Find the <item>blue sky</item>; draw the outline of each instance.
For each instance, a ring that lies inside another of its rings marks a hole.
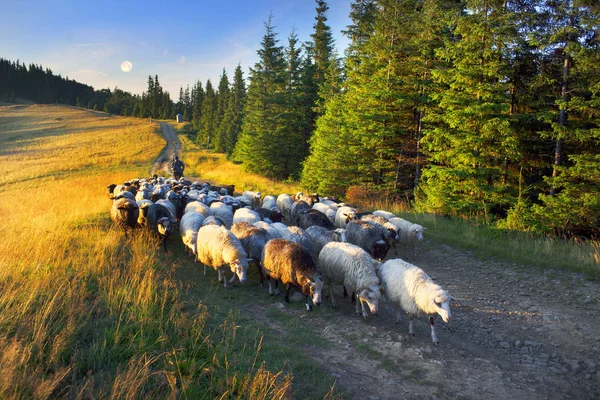
[[[239,62],[248,78],[248,68],[258,60],[256,54],[265,31],[264,23],[272,10],[281,45],[286,45],[289,34],[294,27],[301,41],[309,40],[313,29],[316,3],[312,0],[242,0],[214,1],[203,0],[176,2],[157,1],[21,0],[0,0],[0,57],[43,65],[62,75],[93,86],[97,89],[117,86],[122,89],[139,94],[146,89],[147,76],[158,74],[162,86],[177,100],[179,88],[200,79],[204,84],[209,78],[215,87],[224,66],[230,78]],[[348,42],[339,32],[349,24],[350,0],[329,0],[328,22],[336,40],[336,46],[341,56]],[[133,62],[133,70],[127,73],[120,70],[120,63],[126,60]]]

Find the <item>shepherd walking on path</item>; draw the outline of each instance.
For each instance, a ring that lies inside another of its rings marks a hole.
[[[178,180],[183,176],[183,174],[185,167],[184,163],[180,160],[179,160],[178,156],[175,156],[171,163],[171,168],[175,179]]]

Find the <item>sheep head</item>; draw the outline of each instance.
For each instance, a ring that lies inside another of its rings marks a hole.
[[[438,291],[434,292],[431,301],[431,305],[436,311],[440,315],[444,322],[448,323],[451,318],[451,313],[450,309],[449,304],[451,297],[445,290],[439,289]]]
[[[371,287],[360,289],[356,294],[357,298],[363,303],[367,304],[369,308],[371,313],[374,315],[378,313],[378,304],[381,297],[381,290],[379,286],[380,285],[376,285]]]
[[[320,305],[322,301],[322,294],[323,282],[320,275],[318,274],[308,278],[302,291],[310,294],[312,301],[315,305]]]
[[[372,256],[377,260],[383,260],[386,256],[388,252],[390,245],[384,240],[379,240],[373,243],[372,252]]]
[[[336,240],[340,242],[347,242],[346,231],[346,229],[342,228],[338,228],[333,231],[336,235]]]
[[[244,259],[240,260],[236,260],[230,263],[230,268],[232,272],[236,274],[240,282],[240,283],[244,283],[246,280],[246,271],[248,268],[248,261],[247,259]]]
[[[411,234],[420,241],[423,240],[423,232],[425,228],[419,225],[415,224],[411,227]]]
[[[157,222],[157,227],[158,233],[164,236],[166,236],[170,235],[171,231],[171,227],[170,218],[168,217],[161,217]]]

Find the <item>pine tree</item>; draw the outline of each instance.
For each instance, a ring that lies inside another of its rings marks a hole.
[[[205,97],[205,93],[201,81],[197,81],[193,91],[192,102],[193,103],[192,110],[192,120],[194,128],[198,130],[200,129],[200,121],[202,114],[202,105]]]
[[[546,0],[543,10],[548,22],[542,36],[542,45],[548,56],[550,67],[546,70],[555,74],[546,81],[557,82],[553,87],[555,106],[549,109],[543,117],[550,127],[543,135],[554,140],[554,154],[551,176],[546,176],[547,189],[540,194],[541,203],[533,206],[532,224],[541,231],[570,236],[577,235],[600,236],[600,201],[598,195],[600,188],[600,156],[600,87],[598,79],[600,75],[600,46],[597,37],[600,27],[600,6],[590,1],[556,1]]]
[[[282,160],[289,155],[280,151],[280,145],[282,140],[281,119],[284,110],[285,64],[283,49],[278,43],[277,35],[272,24],[272,14],[265,24],[266,31],[258,51],[259,60],[250,71],[250,84],[248,89],[247,102],[242,129],[232,156],[233,160],[243,163],[246,170],[278,178],[286,178]]]
[[[506,28],[508,10],[504,0],[471,0],[466,2],[467,13],[458,20],[454,37],[438,53],[452,64],[447,69],[434,70],[434,81],[445,88],[432,96],[439,104],[436,112],[430,113],[426,120],[434,127],[424,130],[423,142],[429,156],[430,164],[423,174],[423,203],[428,210],[449,214],[478,215],[489,217],[494,208],[507,209],[515,203],[517,194],[510,191],[504,177],[504,160],[518,157],[519,148],[510,113],[510,89],[507,83],[508,63],[502,51],[511,45],[514,39]]]
[[[230,99],[230,93],[229,82],[225,68],[220,78],[217,96],[217,104],[215,118],[215,138],[214,145],[217,152],[225,153],[227,150],[227,134],[224,122],[223,123],[225,115]]]
[[[189,85],[185,88],[183,100],[184,98],[183,105],[184,103],[183,115],[183,119],[186,121],[192,121],[192,110],[191,103],[190,90]]]
[[[241,128],[244,115],[244,109],[246,94],[245,82],[243,78],[243,73],[240,65],[238,65],[234,72],[234,80],[226,112],[222,122],[221,130],[225,133],[225,151],[229,158],[230,157],[235,147]]]
[[[202,104],[202,114],[199,121],[199,130],[196,139],[199,144],[209,147],[213,145],[215,135],[216,119],[217,98],[210,79],[206,81],[205,90],[205,95]]]

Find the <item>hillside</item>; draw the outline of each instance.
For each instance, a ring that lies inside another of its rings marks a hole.
[[[260,288],[254,267],[249,270],[249,281],[226,292],[213,273],[203,277],[201,268],[186,257],[177,234],[169,242],[169,255],[159,252],[155,243],[144,236],[127,242],[122,233],[111,227],[104,187],[109,183],[146,175],[165,144],[158,123],[150,126],[146,120],[111,117],[59,106],[0,106],[0,194],[1,235],[6,239],[0,245],[0,294],[0,397],[121,397],[258,398],[497,399],[594,398],[600,389],[600,289],[598,281],[586,281],[584,274],[512,261],[458,246],[447,222],[422,219],[428,230],[415,262],[454,296],[452,321],[447,325],[436,319],[440,346],[432,345],[426,318],[415,320],[415,337],[407,337],[407,321],[395,324],[392,305],[382,301],[380,315],[364,321],[354,315],[353,306],[339,297],[339,309],[333,311],[327,304],[307,314],[301,301],[287,305]],[[245,174],[235,165],[226,163],[221,156],[205,153],[182,135],[183,157],[192,174],[223,184],[236,183],[237,191],[254,187],[275,193],[293,191],[293,187]]]

